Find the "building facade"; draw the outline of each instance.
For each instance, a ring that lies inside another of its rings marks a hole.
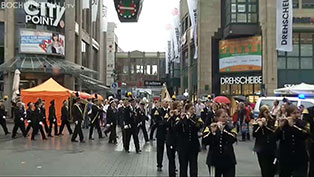
[[[2,1],[0,11],[0,62],[3,62],[0,68],[4,82],[2,82],[2,95],[6,95],[11,96],[14,71],[19,68],[21,75],[20,89],[23,89],[35,86],[52,77],[62,85],[70,89],[82,91],[104,93],[108,88],[104,86],[106,79],[103,73],[106,73],[105,46],[105,34],[102,30],[102,20],[101,16],[102,8],[102,0],[97,1],[99,6],[92,5],[92,1],[83,4],[83,0],[21,0],[17,1],[11,0]],[[8,6],[15,3],[15,6]]]
[[[148,91],[150,95],[154,95],[158,94],[159,96],[162,85],[166,80],[165,67],[165,52],[145,52],[135,51],[131,52],[116,52],[115,64],[116,68],[118,89],[120,89],[123,96],[128,90],[133,92],[137,90],[139,91],[144,90]]]
[[[193,40],[190,33],[191,29],[186,0],[181,0],[180,10],[182,31],[181,36],[182,45],[181,76],[181,91],[188,89],[191,95],[196,95],[200,97],[204,94],[226,95],[227,96],[244,95],[248,96],[252,102],[259,96],[264,95],[273,95],[273,90],[279,87],[282,87],[303,82],[314,84],[314,78],[309,76],[314,74],[313,51],[314,42],[313,38],[314,34],[314,1],[308,0],[293,0],[294,13],[293,22],[293,52],[277,52],[276,47],[276,0],[267,1],[261,0],[200,0],[198,6],[199,11],[198,32],[198,60],[193,60]]]
[[[110,87],[116,80],[115,65],[115,53],[117,52],[121,52],[119,51],[118,42],[118,38],[116,34],[115,35],[116,24],[112,22],[109,22],[108,24],[108,28],[106,36],[106,45],[107,49],[106,58],[107,63],[106,76],[106,85]]]

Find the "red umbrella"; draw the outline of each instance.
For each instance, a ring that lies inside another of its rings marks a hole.
[[[217,96],[219,97],[215,97],[214,100],[215,102],[220,103],[230,104],[231,102],[227,97],[223,96]]]

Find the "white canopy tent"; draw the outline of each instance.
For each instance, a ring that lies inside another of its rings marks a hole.
[[[292,87],[281,88],[274,90],[275,95],[276,94],[283,95],[296,95],[303,94],[309,96],[314,96],[314,85],[307,84],[305,83],[301,83],[301,84],[290,86]]]

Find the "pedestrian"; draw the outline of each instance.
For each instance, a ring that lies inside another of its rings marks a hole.
[[[31,128],[33,129],[32,132],[33,130],[34,132],[33,126],[34,128],[33,123],[33,114],[32,116],[34,108],[34,104],[30,102],[27,104],[28,107],[26,111],[26,115],[27,125],[28,123],[26,130],[26,134],[28,137],[28,134]]]
[[[107,124],[109,124],[108,128],[106,131],[105,130],[106,134],[110,132],[109,139],[109,143],[112,144],[117,144],[117,135],[116,131],[117,119],[118,118],[116,106],[114,101],[111,101],[107,111]]]
[[[264,106],[260,107],[260,111],[257,119],[253,124],[253,137],[255,137],[255,141],[254,150],[257,154],[257,156],[259,164],[261,171],[262,177],[274,177],[274,176],[276,172],[276,150],[275,129],[275,125],[276,119],[272,117],[268,107],[266,105],[262,105]]]
[[[12,137],[13,139],[16,138],[16,134],[19,127],[24,137],[26,137],[25,125],[24,120],[24,116],[25,118],[24,113],[23,106],[21,102],[17,102],[15,105],[14,103],[12,109],[13,107],[14,119],[14,125],[12,133]]]
[[[279,128],[275,131],[276,138],[279,142],[279,159],[280,177],[284,177],[299,176],[306,177],[308,168],[308,157],[306,149],[306,145],[305,142],[309,135],[310,130],[309,129],[309,124],[304,121],[300,119],[300,112],[296,105],[291,104],[286,106],[286,113],[287,118],[279,119],[279,124],[278,122]]]
[[[73,108],[72,110],[73,120],[75,124],[75,127],[73,135],[72,134],[71,142],[79,142],[76,139],[76,138],[79,134],[79,138],[81,143],[85,143],[83,134],[82,129],[82,122],[84,118],[83,117],[83,107],[79,98],[75,98]]]
[[[33,123],[32,122],[33,129],[31,137],[31,140],[35,141],[35,135],[39,134],[38,133],[38,131],[40,131],[42,138],[42,140],[47,140],[46,136],[43,129],[42,116],[40,109],[40,103],[37,101],[34,106],[34,109],[32,113],[31,114],[32,118],[31,119]]]
[[[157,110],[156,110],[154,114],[157,126],[156,139],[157,137],[157,171],[162,171],[163,163],[163,159],[165,143],[167,131],[166,128],[166,121],[169,117],[169,111],[168,104],[166,101],[162,101],[161,105],[162,107]]]
[[[49,133],[49,128],[47,122],[46,115],[45,100],[41,100],[41,103],[40,108],[42,116],[42,120],[44,127],[46,133]]]
[[[210,170],[210,166],[215,166],[215,177],[235,177],[235,173],[236,159],[234,151],[233,145],[237,140],[237,132],[233,125],[228,123],[229,116],[225,110],[221,109],[216,111],[215,117],[218,121],[213,123],[204,130],[203,137],[206,144],[210,146],[208,153],[207,160],[206,162]]]
[[[180,177],[187,177],[188,169],[189,166],[190,177],[197,177],[198,175],[198,155],[200,151],[200,145],[198,133],[204,124],[204,123],[201,118],[197,118],[195,107],[190,103],[185,106],[185,110],[186,112],[180,115],[181,119],[177,117],[176,127],[178,134],[178,143],[177,147],[179,156],[180,170]]]
[[[83,129],[88,129],[89,127],[89,118],[87,113],[86,115],[83,122]],[[91,99],[89,99],[91,98],[87,99],[88,103],[87,110],[87,112],[91,112],[92,111],[92,107],[93,103]]]
[[[211,100],[207,100],[206,103],[205,108],[201,110],[201,117],[205,127],[210,125],[213,121],[214,117],[214,114],[211,107],[212,103]]]
[[[286,118],[286,113],[285,108],[286,106],[285,105],[281,105],[279,111],[278,111],[276,116],[276,120]]]
[[[94,128],[96,128],[96,129],[98,133],[98,138],[100,139],[104,138],[103,137],[101,130],[100,123],[100,119],[102,114],[102,110],[100,106],[101,106],[101,101],[96,98],[95,100],[94,98],[91,108],[91,114],[89,115],[90,125],[89,140],[94,140],[93,135]]]
[[[272,110],[271,111],[271,115],[274,117],[276,117],[280,109],[279,100],[275,100],[273,104]]]
[[[125,142],[124,147],[125,151],[129,153],[129,148],[131,136],[133,137],[133,141],[135,146],[136,152],[136,153],[140,153],[141,151],[140,149],[138,136],[137,131],[137,127],[138,123],[136,120],[136,114],[135,109],[136,103],[134,99],[132,98],[129,99],[129,103],[126,107],[124,113],[124,124]]]
[[[250,140],[249,124],[250,120],[250,113],[243,102],[240,102],[239,105],[238,117],[240,125],[240,130],[242,137],[242,141]]]
[[[71,126],[69,120],[70,115],[69,114],[68,101],[66,100],[63,101],[63,106],[61,110],[61,122],[62,120],[61,125],[59,131],[59,135],[63,135],[63,130],[65,125],[66,126],[68,131],[71,136],[73,132],[72,131]]]
[[[138,134],[141,129],[144,137],[145,142],[149,142],[148,135],[146,127],[146,121],[148,121],[148,116],[146,114],[145,106],[145,102],[141,101],[138,108],[136,110],[137,117],[136,118],[139,123],[138,126]]]
[[[155,140],[154,137],[154,133],[157,128],[156,118],[155,116],[156,110],[157,112],[160,107],[160,102],[159,104],[158,100],[155,100],[151,110],[150,127],[150,140],[153,140],[151,141]]]
[[[53,100],[50,102],[49,113],[49,128],[48,137],[53,137],[52,134],[52,127],[54,124],[54,135],[57,136],[59,135],[58,130],[57,120],[55,106],[55,100]]]
[[[8,130],[6,123],[6,118],[7,114],[5,110],[4,100],[0,100],[0,124],[2,127],[5,133],[5,135],[11,134],[10,133]]]

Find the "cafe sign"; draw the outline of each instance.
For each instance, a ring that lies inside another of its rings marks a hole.
[[[64,22],[65,21],[61,20],[65,12],[66,7],[55,4],[46,2],[37,2],[33,0],[29,0],[24,3],[24,10],[26,14],[25,18],[25,22],[28,23],[32,23],[36,25],[43,25],[56,27],[59,26],[64,29]]]
[[[238,84],[242,85],[247,84],[262,84],[262,76],[241,76],[239,77],[221,77],[220,80],[220,84],[223,85],[229,85]]]

